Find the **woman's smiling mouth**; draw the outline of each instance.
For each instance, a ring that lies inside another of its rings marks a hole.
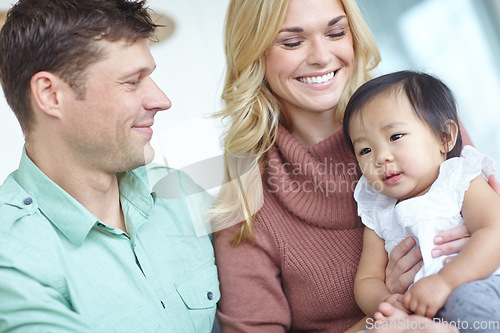
[[[337,69],[336,71],[332,71],[328,73],[323,75],[311,76],[305,76],[296,78],[298,81],[303,83],[310,84],[320,84],[325,83],[333,79],[338,71]]]

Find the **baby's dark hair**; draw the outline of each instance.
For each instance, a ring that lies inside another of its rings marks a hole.
[[[459,125],[455,98],[451,90],[440,80],[430,75],[423,73],[411,71],[400,71],[381,76],[364,83],[352,96],[346,108],[343,121],[343,127],[346,138],[352,150],[355,151],[349,134],[349,123],[351,119],[356,113],[360,112],[367,103],[380,94],[399,90],[406,95],[409,101],[418,117],[428,125],[431,130],[439,139],[446,138],[449,134],[448,121],[453,120],[457,126]],[[447,159],[460,156],[462,148],[462,140],[460,129],[458,129],[456,144],[446,155]]]

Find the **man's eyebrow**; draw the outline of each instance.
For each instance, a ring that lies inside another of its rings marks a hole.
[[[288,27],[280,30],[279,33],[284,32],[302,32],[304,31],[303,28],[299,27]],[[347,16],[345,15],[341,15],[339,16],[334,18],[329,21],[327,25],[329,27],[337,23],[341,20]]]
[[[138,74],[147,73],[149,74],[153,72],[156,68],[156,64],[152,67],[147,66],[135,68],[127,72],[121,76],[122,79],[129,78],[127,77],[133,76]]]

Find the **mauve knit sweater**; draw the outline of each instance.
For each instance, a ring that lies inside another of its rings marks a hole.
[[[284,128],[280,126],[276,144],[268,153],[268,164],[264,179],[264,205],[258,213],[254,224],[256,245],[244,241],[237,247],[230,246],[230,240],[240,225],[224,230],[215,237],[215,250],[222,295],[218,305],[218,314],[223,332],[300,332],[304,331],[325,332],[343,332],[365,316],[356,304],[353,293],[353,282],[361,252],[363,227],[357,214],[353,191],[360,174],[356,160],[345,141],[342,130],[314,146],[305,148]]]

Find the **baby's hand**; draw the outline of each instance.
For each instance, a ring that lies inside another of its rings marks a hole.
[[[438,311],[443,307],[452,290],[446,281],[438,274],[433,274],[418,281],[403,295],[403,302],[404,306],[419,315],[425,316],[432,319]]]
[[[407,314],[410,314],[411,312],[410,310],[406,308],[403,304],[403,295],[401,294],[391,294],[391,295],[387,297],[384,301],[386,303],[390,304],[395,308],[400,310]]]

